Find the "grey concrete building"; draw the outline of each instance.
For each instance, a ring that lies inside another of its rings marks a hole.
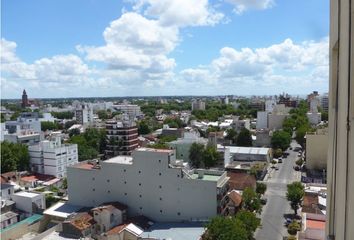
[[[175,150],[166,150],[156,149],[140,148],[135,150],[131,156],[119,156],[103,161],[98,164],[91,164],[87,162],[82,162],[74,166],[68,167],[68,184],[69,204],[85,206],[97,206],[105,202],[118,201],[129,206],[128,215],[144,215],[156,221],[175,221],[205,219],[215,216],[223,211],[227,204],[223,201],[228,189],[228,178],[225,172],[221,171],[203,170],[188,170],[183,167],[182,161],[176,159]]]

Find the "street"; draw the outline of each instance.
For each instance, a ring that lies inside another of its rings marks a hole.
[[[279,170],[271,169],[269,175],[265,179],[264,183],[268,184],[267,185],[267,190],[265,196],[268,200],[266,205],[264,207],[261,215],[262,223],[262,227],[257,230],[254,237],[258,240],[281,240],[284,236],[288,236],[287,230],[284,224],[285,221],[284,214],[292,213],[289,203],[286,199],[287,185],[288,184],[294,181],[300,181],[301,173],[293,169],[298,153],[292,150],[288,150],[290,154],[287,158],[283,158],[283,163],[278,163]],[[292,140],[291,147],[295,147],[299,145]]]

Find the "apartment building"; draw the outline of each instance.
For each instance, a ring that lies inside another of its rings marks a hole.
[[[140,106],[131,104],[120,104],[118,105],[113,105],[112,108],[116,110],[126,114],[129,115],[130,118],[134,119],[134,118],[142,116],[144,114],[141,111],[141,110]]]
[[[110,157],[120,155],[131,155],[132,151],[138,147],[138,130],[135,122],[130,120],[127,118],[122,120],[112,120],[106,121],[106,132],[108,140],[105,153],[106,157]]]
[[[206,106],[205,107],[205,102],[200,99],[196,99],[198,100],[193,100],[191,106],[192,111],[197,110],[205,110]]]
[[[91,105],[81,104],[83,105],[78,105],[75,110],[75,116],[77,123],[83,125],[93,123],[94,120],[93,109]]]
[[[354,233],[353,222],[354,224],[354,193],[353,189],[354,175],[354,75],[354,33],[353,29],[354,23],[354,5],[352,0],[330,0],[331,19],[330,26],[330,39],[329,43],[330,55],[329,117],[329,145],[327,175],[328,184],[327,207],[327,216],[328,214],[326,229],[327,239],[333,239],[337,240],[348,239],[353,239]]]
[[[73,165],[78,162],[78,149],[77,144],[65,144],[61,142],[61,137],[58,135],[54,135],[48,140],[41,141],[40,143],[35,145],[29,146],[30,164],[31,170],[34,172],[43,174],[50,175],[60,178],[65,177],[67,172],[67,166]]]
[[[318,129],[316,132],[312,133],[307,133],[306,136],[306,168],[310,170],[319,170],[326,169],[327,167],[328,145],[328,129]]]
[[[203,170],[188,170],[183,167],[182,161],[176,159],[174,150],[151,149],[147,148],[140,148],[135,150],[131,156],[119,156],[103,161],[98,164],[91,164],[87,162],[82,162],[76,165],[68,167],[68,182],[69,204],[84,206],[97,206],[105,202],[118,201],[129,206],[128,215],[132,216],[137,215],[143,215],[155,221],[179,221],[188,220],[207,219],[221,213],[226,206],[224,199],[228,189],[228,178],[225,172],[221,171]]]
[[[39,119],[38,113],[36,112],[24,112],[18,117],[16,121],[6,121],[5,123],[5,127],[7,130],[9,134],[13,134],[18,133],[25,130],[31,130],[35,132],[40,133],[41,131],[41,125]]]

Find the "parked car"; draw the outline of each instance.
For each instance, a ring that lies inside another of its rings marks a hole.
[[[275,170],[279,170],[279,167],[275,167]]]
[[[286,226],[287,226],[293,221],[289,218],[286,218],[286,220],[284,224]]]
[[[278,163],[282,163],[283,162],[281,157],[280,159],[279,157],[278,162]]]
[[[299,171],[300,169],[300,167],[298,166],[294,166],[294,170]]]

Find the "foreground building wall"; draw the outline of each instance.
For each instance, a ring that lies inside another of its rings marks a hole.
[[[328,216],[327,227],[327,231],[328,239],[347,240],[354,238],[354,193],[353,189],[354,177],[354,79],[353,81],[354,68],[354,2],[350,0],[331,0],[331,17],[330,40],[330,81],[329,112],[329,137],[328,168],[328,181],[327,212]]]
[[[99,168],[95,169],[83,164],[74,166],[68,168],[68,183],[69,203],[74,205],[89,206],[96,206],[105,202],[118,201],[129,206],[129,215],[144,215],[156,221],[176,221],[198,219],[205,219],[216,215],[223,209],[218,209],[220,201],[227,190],[227,177],[225,172],[220,176],[200,176],[201,178],[194,179],[186,178],[186,173],[180,168],[175,168],[170,166],[176,161],[174,151],[170,150],[152,150],[146,151],[139,149],[133,152],[133,156],[122,156],[110,159],[101,163]]]

